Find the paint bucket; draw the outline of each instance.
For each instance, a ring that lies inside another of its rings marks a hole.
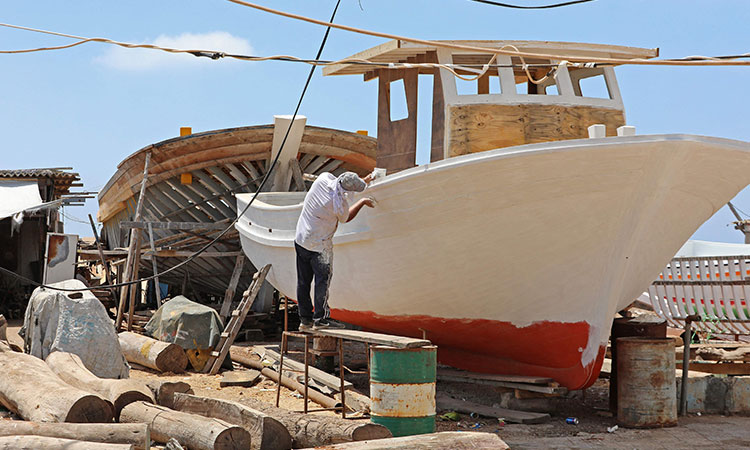
[[[435,402],[436,360],[437,346],[403,349],[385,346],[372,346],[370,356],[370,375],[371,421],[384,426],[390,430],[394,437],[430,433],[434,433],[436,408]]]
[[[675,373],[675,357],[674,340],[669,338],[633,337],[617,338],[618,359],[617,364],[618,379],[617,396],[617,421],[619,425],[631,428],[651,428],[677,426],[677,411]]]

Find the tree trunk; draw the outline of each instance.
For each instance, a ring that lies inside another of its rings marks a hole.
[[[383,439],[371,441],[346,443],[326,447],[326,450],[469,450],[484,449],[503,450],[511,448],[494,433],[478,432],[441,432],[429,434]]]
[[[130,332],[121,332],[119,335],[119,342],[126,360],[161,372],[166,372],[181,373],[185,371],[188,361],[187,357],[183,349],[179,345],[162,342],[145,336]]]
[[[42,360],[27,354],[12,352],[0,352],[0,403],[26,420],[40,422],[111,422],[113,417],[113,406],[102,397],[73,387],[62,381]]]
[[[262,412],[248,407],[239,403],[230,401],[196,396],[187,394],[177,393],[174,397],[174,409],[185,412],[218,419],[243,427],[252,435],[251,448],[266,450],[286,450],[292,448],[292,439],[286,427],[279,421]]]
[[[363,420],[351,420],[333,416],[313,414],[304,414],[279,408],[265,402],[251,398],[245,398],[240,402],[270,416],[282,423],[289,431],[292,437],[294,448],[314,447],[346,442],[387,438],[392,437],[391,432],[383,426]]]
[[[149,423],[151,428],[151,437],[154,441],[165,443],[171,438],[175,438],[180,444],[192,450],[243,450],[249,448],[251,444],[251,436],[246,430],[217,419],[207,419],[201,416],[172,410],[168,408],[143,402],[137,402],[127,405],[121,412],[120,421],[126,423]]]
[[[262,374],[273,381],[278,383],[279,375],[276,371],[262,366],[261,362],[250,357],[245,354],[230,348],[230,355],[233,361],[237,362],[247,367],[260,370]],[[308,389],[308,398],[326,408],[331,408],[340,407],[341,405],[338,401],[317,391],[312,389]],[[286,387],[297,391],[304,394],[304,384],[300,383],[293,379],[282,375],[281,380],[281,384]]]
[[[45,359],[49,367],[64,381],[70,385],[79,389],[92,391],[109,400],[114,406],[115,421],[119,420],[120,411],[128,404],[137,401],[155,402],[154,397],[149,388],[143,383],[128,379],[101,379],[89,371],[77,355],[65,352],[53,352]]]
[[[131,450],[135,447],[131,444],[124,444],[102,443],[84,441],[40,436],[6,436],[0,438],[0,450]]]
[[[172,381],[151,380],[146,383],[156,399],[157,404],[173,409],[173,397],[175,393],[182,393],[193,394],[194,392],[188,383],[181,381]]]
[[[148,424],[78,424],[42,423],[18,421],[0,421],[0,437],[7,436],[16,436],[27,435],[80,440],[92,442],[123,444],[131,444],[140,450],[150,450],[150,444]]]

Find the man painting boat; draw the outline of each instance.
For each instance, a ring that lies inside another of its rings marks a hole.
[[[297,279],[297,297],[300,320],[299,330],[321,329],[342,326],[329,320],[328,294],[330,282],[332,277],[333,245],[332,239],[339,222],[349,222],[355,218],[363,206],[374,207],[372,198],[364,198],[349,206],[346,194],[350,192],[362,192],[371,178],[371,174],[362,179],[353,172],[346,172],[337,177],[326,171],[317,178],[305,196],[302,212],[297,222],[295,240]],[[314,308],[310,292],[312,280],[315,279]]]

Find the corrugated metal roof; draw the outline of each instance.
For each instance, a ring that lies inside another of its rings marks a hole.
[[[0,169],[0,178],[44,178],[67,179],[77,179],[80,174],[73,172],[67,172],[61,169],[39,168],[33,169]]]

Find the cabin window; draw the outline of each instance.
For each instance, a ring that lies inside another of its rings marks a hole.
[[[390,120],[393,122],[408,118],[409,114],[407,104],[405,88],[403,78],[390,83]]]
[[[575,69],[570,72],[575,95],[586,97],[612,99],[612,96],[610,92],[604,76],[603,69]]]

